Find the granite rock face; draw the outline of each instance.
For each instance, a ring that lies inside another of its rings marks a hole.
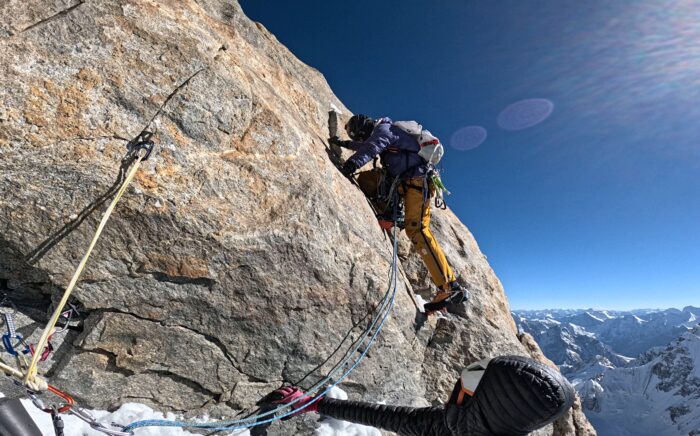
[[[10,296],[32,320],[34,338],[79,261],[114,190],[126,142],[145,129],[156,131],[157,153],[145,163],[113,215],[74,294],[88,317],[64,339],[56,355],[41,367],[54,383],[71,392],[86,406],[109,409],[132,400],[191,415],[228,415],[251,407],[265,393],[287,381],[308,386],[339,359],[326,361],[346,336],[355,339],[389,285],[391,242],[378,226],[363,194],[337,171],[327,154],[327,112],[331,103],[349,116],[320,73],[299,61],[262,26],[247,19],[237,3],[220,0],[155,1],[8,1],[0,4],[0,276],[0,290]],[[471,291],[472,305],[467,316],[420,321],[413,292],[428,294],[427,271],[401,235],[401,278],[394,310],[372,351],[342,386],[352,397],[421,406],[444,399],[465,362],[501,353],[530,354],[518,338],[503,289],[468,230],[449,210],[436,211],[434,228],[458,274]],[[540,434],[595,434],[580,413]],[[297,434],[313,425],[311,418],[271,428],[273,434]]]

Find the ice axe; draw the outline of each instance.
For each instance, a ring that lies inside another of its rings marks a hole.
[[[338,136],[338,113],[333,107],[329,112],[328,124],[329,130],[329,138],[332,138]],[[330,151],[333,156],[337,162],[342,161],[342,150],[340,146],[330,143]]]

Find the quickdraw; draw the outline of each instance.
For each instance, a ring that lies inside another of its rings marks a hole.
[[[447,207],[443,196],[452,194],[447,190],[440,177],[439,171],[435,168],[431,167],[427,175],[426,179],[431,181],[435,191],[435,206],[436,208],[445,210]]]
[[[60,390],[50,384],[48,390],[65,401],[60,407],[54,406],[48,406],[42,401],[37,392],[27,390],[27,395],[35,406],[42,411],[51,415],[56,435],[61,436],[63,433],[64,424],[59,414],[69,413],[85,422],[95,430],[111,436],[132,436],[134,432],[118,430],[106,426],[98,421],[86,410],[78,406],[70,395]],[[111,422],[111,427],[123,427]]]
[[[2,339],[3,345],[8,353],[13,356],[16,357],[20,356],[20,351],[22,355],[30,354],[30,347],[26,343],[21,335],[18,334],[12,335],[8,332],[2,335]],[[19,346],[24,346],[24,348],[18,350]]]
[[[4,316],[7,332],[2,335],[2,341],[6,351],[12,356],[17,357],[21,354],[28,354],[30,350],[23,338],[23,336],[17,333],[13,316],[17,311],[13,303],[5,297],[0,304],[1,306],[8,307],[13,311],[9,312],[3,312],[2,315]],[[18,347],[24,345],[24,349],[18,351]]]
[[[57,435],[63,433],[63,422],[59,414],[70,413],[89,424],[91,428],[106,434],[114,436],[130,436],[134,433],[126,429],[122,431],[107,427],[100,423],[86,411],[76,406],[72,396],[51,385],[47,385],[44,379],[38,375],[37,363],[49,358],[54,348],[50,341],[55,335],[62,333],[68,329],[72,317],[79,314],[77,308],[68,302],[71,293],[75,287],[92,251],[112,212],[135,176],[141,162],[147,159],[151,154],[154,148],[153,133],[144,130],[133,140],[127,144],[127,152],[122,161],[122,169],[130,168],[122,181],[119,189],[103,216],[86,252],[71,279],[62,297],[36,345],[27,346],[25,353],[32,353],[32,358],[24,373],[0,362],[0,367],[6,374],[22,379],[22,385],[27,389],[27,393],[33,404],[41,410],[52,415],[52,421]],[[10,338],[17,336],[11,314],[4,314],[8,327],[7,342],[3,336],[3,342],[8,352],[13,351],[15,346]],[[63,403],[59,406],[47,407],[39,397],[39,392],[46,389],[62,399]],[[8,300],[4,298],[0,303],[0,307]],[[63,310],[67,305],[69,310]]]
[[[43,332],[35,348],[44,350],[52,333],[67,304],[71,294],[75,288],[91,254],[115,207],[126,191],[137,172],[142,161],[152,153],[155,144],[151,139],[154,133],[143,130],[134,140],[129,142],[127,154],[122,161],[123,165],[128,163],[131,167],[122,182],[121,186],[106,210],[88,247],[86,252],[72,277]],[[35,382],[38,376],[38,365],[41,355],[34,354],[23,376],[23,383],[26,387]]]

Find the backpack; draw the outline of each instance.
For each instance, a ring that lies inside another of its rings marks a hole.
[[[414,137],[420,146],[420,150],[417,154],[429,163],[434,165],[438,164],[444,154],[444,148],[439,139],[434,136],[420,124],[415,121],[398,121],[393,123],[393,126],[395,126]]]

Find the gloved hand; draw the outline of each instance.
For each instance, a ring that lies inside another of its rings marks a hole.
[[[269,394],[266,398],[269,403],[277,405],[289,404],[298,399],[300,399],[291,406],[296,412],[284,418],[285,419],[289,419],[299,414],[310,412],[317,412],[320,399],[305,407],[306,404],[310,402],[315,398],[304,394],[303,390],[296,386],[287,386],[276,390]]]
[[[358,168],[357,167],[352,161],[348,160],[349,161],[346,161],[341,169],[341,173],[347,177],[350,178],[356,172]]]
[[[353,141],[345,140],[341,140],[338,136],[334,136],[328,139],[329,143],[329,144],[334,145],[341,146],[339,147],[349,148],[349,144]]]

